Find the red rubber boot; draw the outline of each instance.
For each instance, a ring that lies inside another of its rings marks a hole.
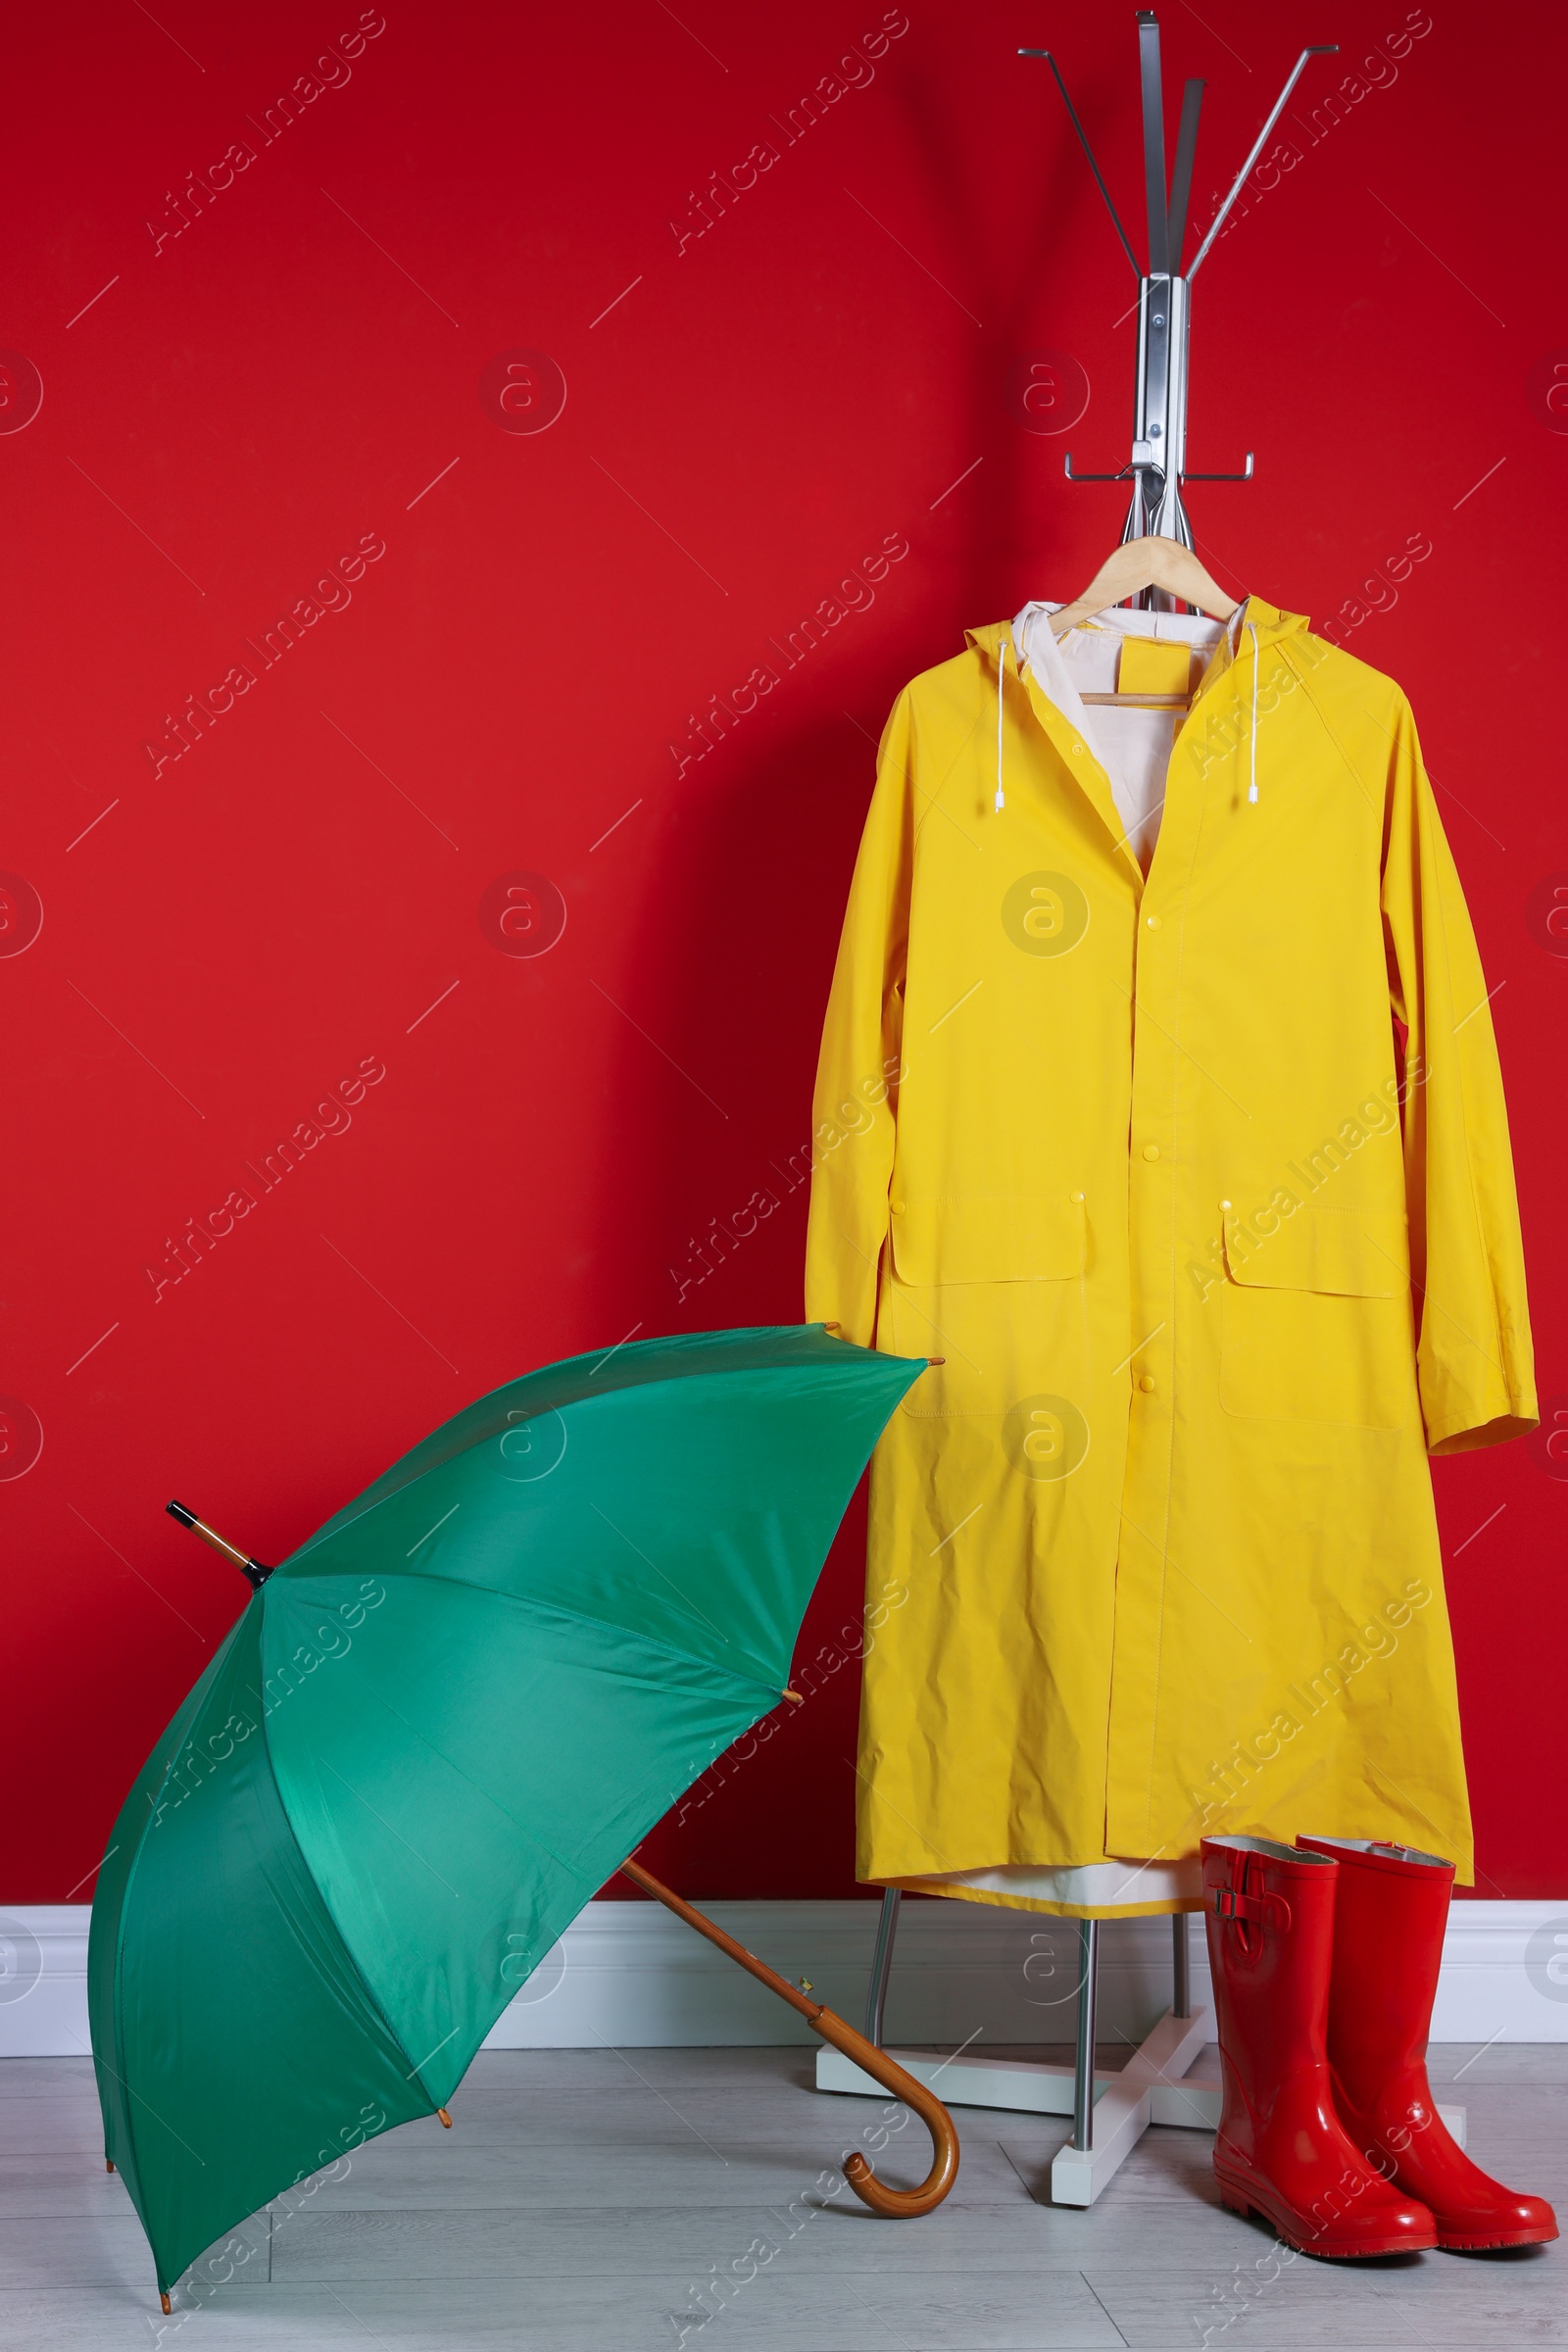
[[[1257,2212],[1297,2250],[1331,2259],[1356,2259],[1429,2248],[1438,2241],[1430,2210],[1392,2185],[1359,2152],[1336,2113],[1325,2047],[1338,1867],[1328,1859],[1249,1836],[1201,1839],[1205,1915],[1223,2076],[1223,2107],[1213,2157],[1222,2202],[1239,2213]]]
[[[1553,2209],[1544,2199],[1507,2189],[1483,2173],[1457,2145],[1434,2109],[1425,2059],[1454,1869],[1454,1864],[1404,1846],[1301,1837],[1298,1847],[1334,1859],[1339,1867],[1328,2030],[1328,2052],[1336,2105],[1357,2148],[1435,2214],[1440,2247],[1462,2249],[1518,2246],[1550,2240],[1559,2235]]]

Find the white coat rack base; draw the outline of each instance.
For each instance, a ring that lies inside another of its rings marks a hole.
[[[1051,2192],[1054,2203],[1082,2207],[1093,2204],[1152,2122],[1214,2131],[1219,2119],[1220,2087],[1217,2074],[1190,2075],[1188,2071],[1214,2035],[1212,2011],[1181,2019],[1167,2012],[1118,2073],[1096,2072],[1091,2142],[1087,2150],[1064,2144],[1052,2164]],[[967,2057],[945,2061],[940,2056],[895,2048],[887,2054],[950,2105],[968,2105],[1072,2117],[1075,2105],[1075,2068],[1070,2065]],[[887,2098],[886,2090],[840,2053],[824,2046],[817,2051],[816,2088]]]
[[[1051,2174],[1052,2203],[1084,2209],[1094,2204],[1151,2124],[1215,2132],[1220,2119],[1221,2083],[1217,2070],[1189,2071],[1215,2038],[1213,2010],[1206,2007],[1187,2016],[1167,2010],[1118,2072],[1094,2071],[1091,2101],[1086,2069],[1073,2065],[960,2055],[946,2059],[928,2052],[892,2047],[887,2054],[948,2104],[1073,2117],[1074,2132],[1054,2158]],[[898,1913],[897,1891],[890,1890],[880,1927],[866,2025],[867,2035],[881,2047],[881,2025]],[[816,2052],[815,2085],[819,2090],[886,2098],[887,2090],[841,2053],[823,2045]],[[1085,1936],[1086,1974],[1080,2005],[1080,2034],[1086,2025],[1092,2046],[1099,1936]],[[1461,2148],[1466,2143],[1466,2108],[1434,2103],[1438,2115]],[[1186,2006],[1185,1925],[1176,1936],[1178,2000]]]

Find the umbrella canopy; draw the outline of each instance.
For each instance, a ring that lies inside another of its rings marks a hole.
[[[415,1448],[269,1575],[153,1751],[114,1827],[93,1908],[88,1995],[107,2147],[145,2224],[164,2289],[209,2243],[273,2195],[384,2129],[442,2108],[500,2013],[571,1920],[684,1788],[781,1696],[805,1608],[841,1516],[885,1420],[924,1363],[863,1350],[809,1325],[660,1339],[543,1368],[473,1403]]]

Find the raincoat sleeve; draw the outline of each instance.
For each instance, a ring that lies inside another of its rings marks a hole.
[[[1406,1030],[1403,1136],[1412,1276],[1419,1319],[1417,1372],[1429,1452],[1442,1455],[1498,1443],[1535,1427],[1538,1419],[1523,1254],[1505,1106],[1487,986],[1465,902],[1422,760],[1412,715],[1402,699],[1396,708],[1387,799],[1382,899],[1394,1011]]]
[[[837,1323],[844,1338],[866,1348],[874,1343],[880,1255],[887,1237],[903,1039],[904,997],[913,825],[913,730],[906,693],[896,703],[881,739],[877,780],[854,872],[821,1042],[812,1111],[812,1174],[807,1246],[806,1320]]]

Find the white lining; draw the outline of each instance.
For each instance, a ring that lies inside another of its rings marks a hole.
[[[1087,710],[1081,694],[1115,692],[1120,646],[1128,636],[1186,645],[1206,658],[1227,631],[1227,625],[1201,614],[1178,614],[1111,608],[1057,639],[1052,633],[1049,616],[1061,609],[1055,602],[1031,602],[1022,608],[1011,623],[1011,638],[1019,667],[1029,666],[1040,689],[1074,726],[1106,774],[1129,846],[1146,869],[1158,832],[1170,756],[1183,712],[1099,707]],[[1234,652],[1245,609],[1241,606],[1229,626]]]
[[[1200,1857],[1171,1861],[1107,1860],[1092,1864],[1054,1868],[1042,1865],[1011,1864],[983,1869],[937,1874],[901,1884],[917,1885],[940,1896],[965,1889],[998,1894],[1017,1904],[1049,1903],[1096,1911],[1146,1907],[1163,1903],[1198,1903],[1202,1897]]]

